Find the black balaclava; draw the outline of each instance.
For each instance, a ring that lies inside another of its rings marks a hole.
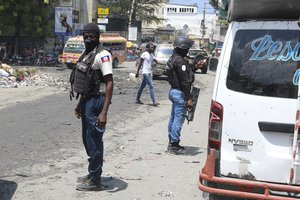
[[[174,50],[176,53],[182,57],[186,57],[188,53],[189,49],[183,49],[176,47]]]
[[[91,33],[96,35],[96,40],[91,40],[90,38],[84,39],[85,49],[86,47],[86,53],[88,53],[94,49],[97,45],[99,45],[100,30],[99,29],[98,25],[94,23],[90,23],[85,26],[84,27],[83,33]]]

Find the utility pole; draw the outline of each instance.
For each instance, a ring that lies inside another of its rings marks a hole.
[[[133,25],[131,24],[132,22],[132,18],[133,10],[135,2],[135,0],[132,0],[132,3],[130,11],[129,22],[129,26]]]
[[[135,0],[132,0],[132,2],[130,12],[128,25],[127,34],[127,40],[132,39],[130,36],[130,33],[133,33],[132,23],[132,19],[133,11],[135,3]]]
[[[205,12],[206,8],[206,3],[204,3],[203,12],[203,18],[201,22],[202,37],[202,39],[204,39],[205,33],[206,32],[205,29],[205,16],[206,12],[205,14],[206,10]]]

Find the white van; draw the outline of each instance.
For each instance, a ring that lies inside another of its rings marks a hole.
[[[300,199],[300,166],[295,165],[295,173],[290,172],[293,165],[292,146],[297,106],[298,84],[300,65],[300,0],[231,0],[229,6],[229,18],[230,24],[228,28],[217,68],[210,112],[208,136],[208,151],[206,163],[200,172],[199,183],[199,189],[209,194],[209,199],[286,199]]]

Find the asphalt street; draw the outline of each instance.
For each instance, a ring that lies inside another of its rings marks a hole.
[[[79,151],[84,155],[83,147],[81,139],[81,122],[74,117],[74,109],[76,104],[76,100],[70,101],[68,91],[57,93],[42,97],[37,100],[22,102],[22,99],[13,105],[0,109],[0,120],[1,124],[0,133],[0,152],[1,157],[0,170],[0,185],[4,188],[4,184],[9,184],[16,183],[17,185],[24,184],[30,181],[38,180],[44,177],[54,176],[67,170],[85,170],[85,166],[79,163],[70,165],[70,163],[63,165],[67,160],[77,156]],[[105,147],[108,161],[112,159],[117,148],[120,154],[126,155],[124,159],[133,156],[137,156],[133,152],[139,149],[143,150],[143,144],[139,144],[130,152],[126,154],[125,149],[128,147],[120,141],[134,141],[138,139],[128,139],[127,133],[132,131],[135,138],[139,131],[130,129],[135,129],[135,124],[131,124],[137,121],[141,126],[144,122],[145,127],[155,126],[150,123],[159,123],[163,122],[163,127],[167,123],[170,104],[169,105],[168,94],[169,86],[164,76],[154,81],[156,96],[161,104],[158,109],[151,106],[151,102],[148,90],[143,93],[142,100],[146,104],[139,108],[134,102],[138,84],[130,80],[128,75],[131,72],[135,73],[134,63],[127,62],[121,65],[118,69],[114,69],[115,88],[111,106],[109,110],[107,135],[104,141],[109,141],[109,145]],[[190,149],[194,156],[201,154],[196,160],[193,170],[195,185],[197,178],[197,172],[201,167],[205,159],[206,143],[206,130],[212,83],[214,79],[214,72],[209,71],[208,74],[196,74],[196,85],[201,89],[194,121],[185,131],[200,133],[197,145]],[[61,76],[67,79],[70,71],[68,69],[46,68],[41,69],[42,70]],[[11,193],[5,193],[7,199],[14,199],[14,193],[17,193],[16,198],[21,195],[25,195],[25,199],[30,199],[25,191],[20,191],[19,196],[17,188],[15,192],[10,187]],[[201,193],[196,187],[193,188],[195,200],[201,198]],[[126,199],[134,199],[134,191],[129,192],[130,195]],[[135,199],[154,199],[145,193],[147,198],[140,197]],[[45,196],[35,196],[35,199],[41,199]],[[120,199],[117,195],[110,199]],[[153,131],[159,132],[162,126]],[[3,190],[0,190],[0,198],[3,194]],[[191,143],[194,139],[189,139]],[[115,165],[120,165],[120,161]],[[111,176],[119,175],[116,173]],[[80,198],[77,195],[75,199]],[[153,139],[152,143],[157,139]]]

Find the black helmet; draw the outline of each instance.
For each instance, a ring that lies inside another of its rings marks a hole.
[[[191,47],[193,42],[191,42],[193,41],[185,37],[177,37],[174,42],[174,46],[175,48],[179,48],[182,49],[187,50]]]
[[[88,32],[94,33],[95,35],[99,36],[100,34],[100,30],[97,24],[95,23],[88,23],[88,24],[84,26],[83,33]]]

